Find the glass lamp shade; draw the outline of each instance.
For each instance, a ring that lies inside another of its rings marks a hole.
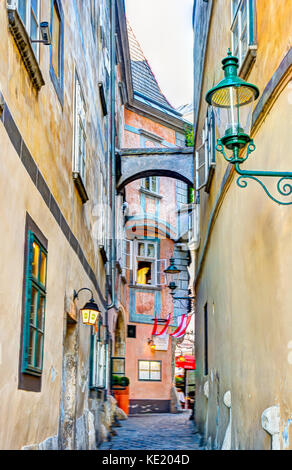
[[[166,273],[167,281],[168,281],[170,285],[174,285],[175,281],[176,281],[179,279],[179,275],[181,271],[175,265],[175,260],[176,259],[172,258],[170,260],[170,266],[166,269],[164,271],[165,275]]]
[[[83,324],[91,326],[95,325],[100,313],[98,306],[96,304],[92,298],[81,310],[81,312]]]
[[[253,91],[247,87],[241,86],[230,86],[232,87],[221,88],[212,95],[211,101],[220,138],[227,147],[231,137],[233,136],[249,136],[251,130],[253,106],[255,97]]]
[[[250,140],[250,134],[252,122],[252,114],[255,100],[259,97],[259,89],[254,85],[246,82],[237,75],[238,63],[238,58],[233,56],[229,50],[228,56],[222,61],[225,78],[216,86],[207,92],[206,100],[213,108],[220,139],[227,148],[231,149],[235,146],[242,149]]]

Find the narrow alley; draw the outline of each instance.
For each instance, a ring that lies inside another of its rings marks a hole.
[[[0,451],[92,451],[94,464],[111,465],[114,451],[157,451],[152,455],[187,454],[192,451],[292,450],[292,258],[292,172],[291,165],[292,79],[292,0],[0,0],[0,216]],[[196,452],[193,461],[159,461],[152,464],[198,465]],[[121,453],[114,465],[128,462]],[[141,455],[130,462],[143,462]]]
[[[186,410],[181,414],[172,414],[168,413],[162,414],[158,414],[136,415],[131,417],[126,421],[122,422],[121,427],[115,428],[117,435],[113,437],[110,442],[106,442],[101,445],[100,450],[203,450],[200,446],[200,434],[197,433],[193,423],[189,419],[191,412]]]

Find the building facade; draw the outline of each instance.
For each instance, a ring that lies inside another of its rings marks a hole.
[[[122,340],[119,327],[120,347],[115,350],[114,361],[117,365],[124,356],[125,362],[121,370],[129,379],[129,413],[168,412],[172,409],[171,403],[174,381],[174,359],[175,341],[167,336],[163,345],[158,343],[152,333],[155,316],[164,322],[160,323],[159,329],[161,331],[169,314],[171,315],[171,326],[176,326],[182,314],[187,312],[186,304],[173,304],[164,270],[170,265],[170,258],[174,258],[181,271],[176,295],[188,296],[188,247],[185,242],[188,235],[188,214],[180,213],[181,209],[187,206],[189,201],[188,185],[175,179],[153,175],[129,183],[123,189],[123,214],[125,226],[121,236],[119,263],[121,274],[118,276],[124,299],[122,325],[123,335]],[[185,122],[180,114],[169,103],[161,91],[158,84],[130,25],[125,23],[121,27],[120,33],[123,59],[122,88],[125,94],[123,149],[135,149],[143,154],[143,149],[155,149],[185,147]],[[174,330],[169,327],[168,333]]]
[[[291,84],[291,42],[292,34],[291,23],[292,11],[290,2],[267,1],[259,0],[210,1],[196,0],[194,7],[194,64],[195,82],[194,108],[197,185],[197,199],[200,203],[200,244],[194,247],[194,283],[196,295],[196,359],[197,363],[196,394],[196,420],[208,448],[237,449],[291,449],[291,345],[292,332],[291,317],[291,290],[289,286],[292,264],[289,255],[291,248],[291,206],[278,205],[268,197],[260,184],[250,180],[246,187],[238,187],[233,166],[226,163],[215,147],[218,131],[213,123],[212,110],[207,107],[204,95],[224,77],[220,61],[227,55],[228,47],[239,60],[238,76],[259,87],[261,93],[253,111],[251,136],[256,144],[256,151],[243,166],[249,170],[258,169],[290,172]],[[276,185],[270,177],[264,181],[269,191],[274,195]]]
[[[1,36],[0,57],[1,120],[0,125],[1,157],[1,286],[1,339],[0,388],[2,425],[0,431],[0,448],[8,449],[93,449],[110,431],[114,403],[109,394],[111,315],[108,309],[112,302],[110,291],[111,271],[110,238],[108,234],[112,232],[112,137],[114,130],[111,104],[115,97],[115,77],[116,63],[113,50],[115,28],[114,1],[88,1],[88,8],[84,8],[84,2],[67,0],[37,1],[8,0],[0,3]],[[97,329],[83,325],[79,311],[92,295],[84,290],[76,298],[73,294],[83,288],[89,289],[101,312]],[[121,109],[117,109],[117,121]],[[33,41],[44,39],[43,43]]]

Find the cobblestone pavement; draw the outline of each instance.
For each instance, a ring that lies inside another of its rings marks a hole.
[[[114,429],[117,433],[110,442],[103,443],[100,447],[100,450],[200,450],[200,435],[195,431],[194,422],[189,420],[190,414],[189,410],[179,414],[149,414],[130,417],[127,421],[121,421],[121,427],[115,427]]]

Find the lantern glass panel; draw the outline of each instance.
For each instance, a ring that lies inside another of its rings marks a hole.
[[[252,119],[252,114],[254,102],[254,90],[245,86],[238,87],[227,87],[219,89],[212,95],[212,104],[219,133],[220,138],[240,134],[250,134]]]
[[[179,273],[166,273],[166,280],[168,284],[173,283],[177,284],[179,280]]]
[[[94,310],[87,309],[83,309],[82,312],[82,318],[83,324],[88,325],[95,325],[96,322],[98,317],[99,312],[98,312]]]

